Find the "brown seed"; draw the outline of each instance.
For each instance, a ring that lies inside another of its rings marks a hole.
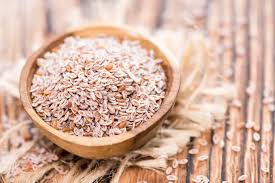
[[[31,162],[29,162],[22,167],[23,171],[29,172],[33,170],[33,167]]]
[[[47,90],[44,90],[43,94],[46,95],[52,94],[51,93],[51,91]]]
[[[105,69],[109,71],[112,70],[113,66],[113,65],[114,64],[110,63],[106,65],[105,68]]]
[[[72,69],[68,64],[65,68],[67,72],[71,72],[72,70]]]
[[[118,87],[118,91],[121,92],[125,90],[125,85],[122,85]]]
[[[93,114],[95,118],[95,121],[98,122],[100,120],[101,116],[99,112],[98,111],[94,111]]]
[[[57,121],[56,120],[52,120],[51,122],[51,126],[56,129],[57,129]]]
[[[68,132],[72,130],[68,127],[64,127],[62,130],[64,131],[62,132]]]
[[[72,123],[71,125],[71,129],[74,129],[76,127],[75,123]]]
[[[76,106],[71,106],[71,110],[73,114],[76,114],[78,111],[78,107]]]
[[[125,128],[127,124],[127,121],[123,121],[119,123],[118,127],[121,128]]]
[[[117,99],[122,99],[123,98],[121,94],[116,94],[115,97]]]
[[[72,102],[70,101],[69,100],[66,107],[70,108],[72,106]]]
[[[124,99],[118,99],[115,101],[122,103],[126,102],[125,101]]]

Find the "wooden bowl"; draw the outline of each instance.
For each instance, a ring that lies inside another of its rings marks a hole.
[[[163,48],[157,43],[150,38],[129,28],[106,25],[95,25],[92,26],[69,32],[60,35],[52,39],[29,57],[22,71],[20,81],[20,97],[24,108],[35,124],[53,143],[72,153],[85,158],[96,159],[100,159],[123,155],[132,150],[139,148],[155,136],[157,131],[171,110],[175,102],[180,86],[180,73],[174,57],[167,50]],[[167,81],[166,97],[163,101],[159,110],[146,122],[134,129],[123,134],[109,137],[103,137],[99,138],[93,137],[81,137],[69,134],[55,129],[43,121],[33,108],[30,93],[30,89],[33,76],[37,68],[36,60],[41,57],[47,52],[54,49],[63,42],[64,38],[70,36],[91,37],[95,37],[99,35],[113,36],[119,39],[139,40],[141,45],[148,50],[154,50],[156,58],[160,58],[164,61],[162,65],[166,73]]]

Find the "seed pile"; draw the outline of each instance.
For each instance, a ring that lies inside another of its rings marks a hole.
[[[150,119],[159,108],[165,95],[166,81],[166,77],[163,69],[161,66],[162,60],[155,58],[153,51],[148,51],[142,48],[138,41],[134,41],[124,40],[120,41],[111,37],[84,38],[74,37],[67,37],[56,51],[48,52],[43,57],[37,60],[38,68],[33,78],[31,89],[32,105],[40,117],[48,124],[57,129],[79,136],[86,136],[101,137],[121,134],[134,128]]]

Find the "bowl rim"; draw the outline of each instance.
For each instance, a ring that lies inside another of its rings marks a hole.
[[[147,34],[143,32],[142,33],[127,26],[107,24],[94,24],[76,29],[60,34],[49,40],[39,48],[39,49],[29,56],[21,72],[20,79],[20,84],[19,88],[20,94],[20,99],[22,103],[25,110],[37,127],[37,124],[40,129],[47,131],[56,137],[58,137],[67,142],[84,146],[96,147],[105,146],[121,143],[130,139],[145,131],[149,128],[155,125],[163,116],[167,115],[170,110],[173,106],[175,102],[180,86],[180,74],[176,60],[172,53],[160,43]],[[65,38],[76,33],[82,32],[91,29],[115,29],[116,31],[120,31],[129,35],[134,36],[139,37],[149,42],[156,49],[157,49],[165,56],[171,71],[172,79],[171,85],[169,88],[171,92],[168,92],[159,109],[147,122],[140,125],[138,127],[119,135],[110,136],[102,137],[95,137],[77,136],[55,129],[49,125],[38,115],[33,107],[32,108],[31,100],[28,89],[27,79],[33,66],[39,57],[39,55],[44,54],[49,46],[55,42],[59,42],[60,40]]]

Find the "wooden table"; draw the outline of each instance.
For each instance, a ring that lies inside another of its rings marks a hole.
[[[176,173],[179,178],[178,182],[192,182],[192,178],[196,175],[205,175],[214,183],[226,180],[230,182],[237,182],[240,175],[246,174],[248,177],[246,182],[275,182],[275,175],[274,114],[274,101],[268,101],[269,96],[274,97],[275,83],[274,75],[275,63],[274,46],[275,38],[274,34],[275,24],[275,1],[269,0],[158,0],[105,0],[100,2],[85,0],[11,0],[7,1],[2,0],[0,7],[0,20],[1,24],[0,35],[0,54],[1,62],[13,62],[17,59],[27,56],[47,38],[75,26],[86,24],[96,21],[105,20],[118,23],[125,22],[133,26],[143,27],[152,32],[158,29],[170,29],[175,30],[193,27],[205,31],[206,35],[210,38],[213,45],[217,50],[220,72],[228,80],[234,81],[237,88],[236,98],[242,103],[240,108],[233,106],[228,109],[228,118],[219,129],[206,132],[202,135],[208,140],[209,145],[205,147],[200,147],[197,139],[193,139],[193,147],[200,148],[200,153],[194,156],[187,155],[188,147],[176,157],[181,158],[187,157],[189,161],[188,165],[177,169]],[[138,168],[130,168],[122,175],[121,182],[134,183],[139,181],[156,182],[166,182],[165,176],[151,171]],[[17,115],[18,101],[7,94],[0,93],[0,122],[7,119],[15,119]],[[213,137],[222,139],[225,143],[224,149],[212,143]],[[202,154],[206,154],[210,157],[208,161],[200,162],[197,158]],[[249,121],[255,122],[254,128],[243,128],[244,124]],[[260,141],[255,142],[253,136],[257,131],[261,136]],[[241,146],[240,152],[232,152],[232,146]]]

